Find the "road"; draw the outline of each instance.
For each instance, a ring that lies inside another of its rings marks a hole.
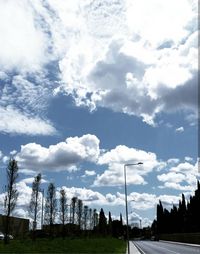
[[[200,246],[188,245],[190,246],[182,244],[165,242],[159,241],[134,241],[135,246],[137,246],[141,253],[144,254],[195,254],[200,253]]]

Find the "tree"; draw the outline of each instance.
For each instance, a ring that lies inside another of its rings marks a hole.
[[[88,213],[89,209],[88,211],[88,206],[85,205],[83,209],[83,222],[84,230],[88,229],[87,228],[88,218]]]
[[[55,185],[52,183],[50,183],[48,187],[46,200],[45,207],[45,221],[49,226],[50,234],[52,237],[52,233],[53,223],[54,225],[57,210],[56,193]]]
[[[93,222],[93,229],[97,229],[96,228],[98,224],[98,214],[96,209],[93,209],[93,214],[92,218]]]
[[[70,219],[72,219],[71,223],[74,224],[75,224],[75,218],[76,206],[78,198],[77,197],[73,197],[71,200],[71,204],[72,218]]]
[[[123,226],[123,222],[122,215],[120,212],[120,220],[121,226]]]
[[[93,209],[89,208],[89,215],[88,213],[89,221],[89,229],[92,230],[92,223],[93,225],[92,217],[92,210]]]
[[[82,226],[82,222],[83,210],[83,204],[82,200],[78,199],[77,204],[77,210],[76,208],[77,216],[77,220],[79,228],[80,230]]]
[[[65,226],[67,219],[67,215],[68,209],[67,200],[66,191],[63,189],[61,189],[60,192],[60,218],[62,225],[62,234],[64,238],[65,229],[64,231],[65,228]]]
[[[101,208],[99,215],[99,230],[100,234],[105,235],[106,234],[107,220],[104,213],[103,209]]]
[[[39,206],[39,196],[41,180],[41,174],[39,173],[34,179],[33,183],[32,184],[32,190],[31,199],[29,207],[30,214],[32,215],[34,219],[33,224],[33,239],[35,239],[35,233],[34,233],[37,227],[38,208]]]
[[[6,215],[5,220],[5,226],[4,235],[5,235],[4,239],[4,243],[7,244],[9,243],[9,239],[10,225],[10,216],[13,211],[15,208],[18,196],[18,192],[16,188],[16,181],[18,177],[18,168],[17,161],[14,159],[10,159],[6,170],[7,178],[6,193],[4,202],[5,214]]]
[[[159,199],[159,204],[157,206],[157,227],[158,233],[163,233],[163,208],[162,203]]]
[[[111,213],[109,210],[109,217],[108,224],[108,228],[109,234],[112,234],[112,220]]]

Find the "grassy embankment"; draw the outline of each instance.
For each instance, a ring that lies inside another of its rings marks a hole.
[[[68,254],[75,253],[86,253],[90,254],[97,253],[101,254],[106,253],[113,253],[117,254],[118,253],[125,254],[126,248],[126,241],[110,238],[89,238],[73,239],[67,238],[63,240],[62,238],[56,238],[54,239],[38,239],[34,242],[30,240],[12,240],[9,245],[4,245],[3,241],[0,242],[0,253],[38,253],[36,254],[43,253],[70,253]]]

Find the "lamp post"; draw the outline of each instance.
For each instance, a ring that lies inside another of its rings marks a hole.
[[[144,164],[141,162],[137,162],[139,163],[134,163],[124,164],[124,173],[125,189],[125,198],[126,214],[126,220],[127,228],[126,226],[127,234],[127,238],[128,250],[128,254],[130,254],[129,238],[129,230],[128,226],[129,228],[128,221],[128,210],[127,195],[127,190],[126,175],[126,167],[131,166],[140,165]]]

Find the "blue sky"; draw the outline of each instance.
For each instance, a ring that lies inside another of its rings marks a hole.
[[[112,212],[113,217],[118,218],[120,212],[124,213],[124,185],[123,166],[127,163],[144,162],[141,166],[127,167],[127,176],[130,223],[138,223],[141,218],[143,226],[149,225],[155,217],[155,206],[160,198],[167,208],[177,203],[182,193],[189,197],[194,191],[198,177],[197,106],[198,65],[197,60],[198,53],[197,36],[197,2],[192,0],[173,0],[168,1],[148,0],[90,0],[84,1],[38,0],[30,1],[24,0],[16,1],[0,1],[0,155],[0,182],[1,188],[0,203],[3,203],[5,179],[5,169],[11,155],[17,159],[20,171],[19,181],[17,185],[20,195],[14,215],[25,217],[29,217],[27,210],[31,192],[31,184],[35,175],[41,172],[43,177],[42,187],[46,189],[49,182],[54,182],[58,190],[62,187],[66,188],[69,200],[74,196],[78,196],[90,207]]]

